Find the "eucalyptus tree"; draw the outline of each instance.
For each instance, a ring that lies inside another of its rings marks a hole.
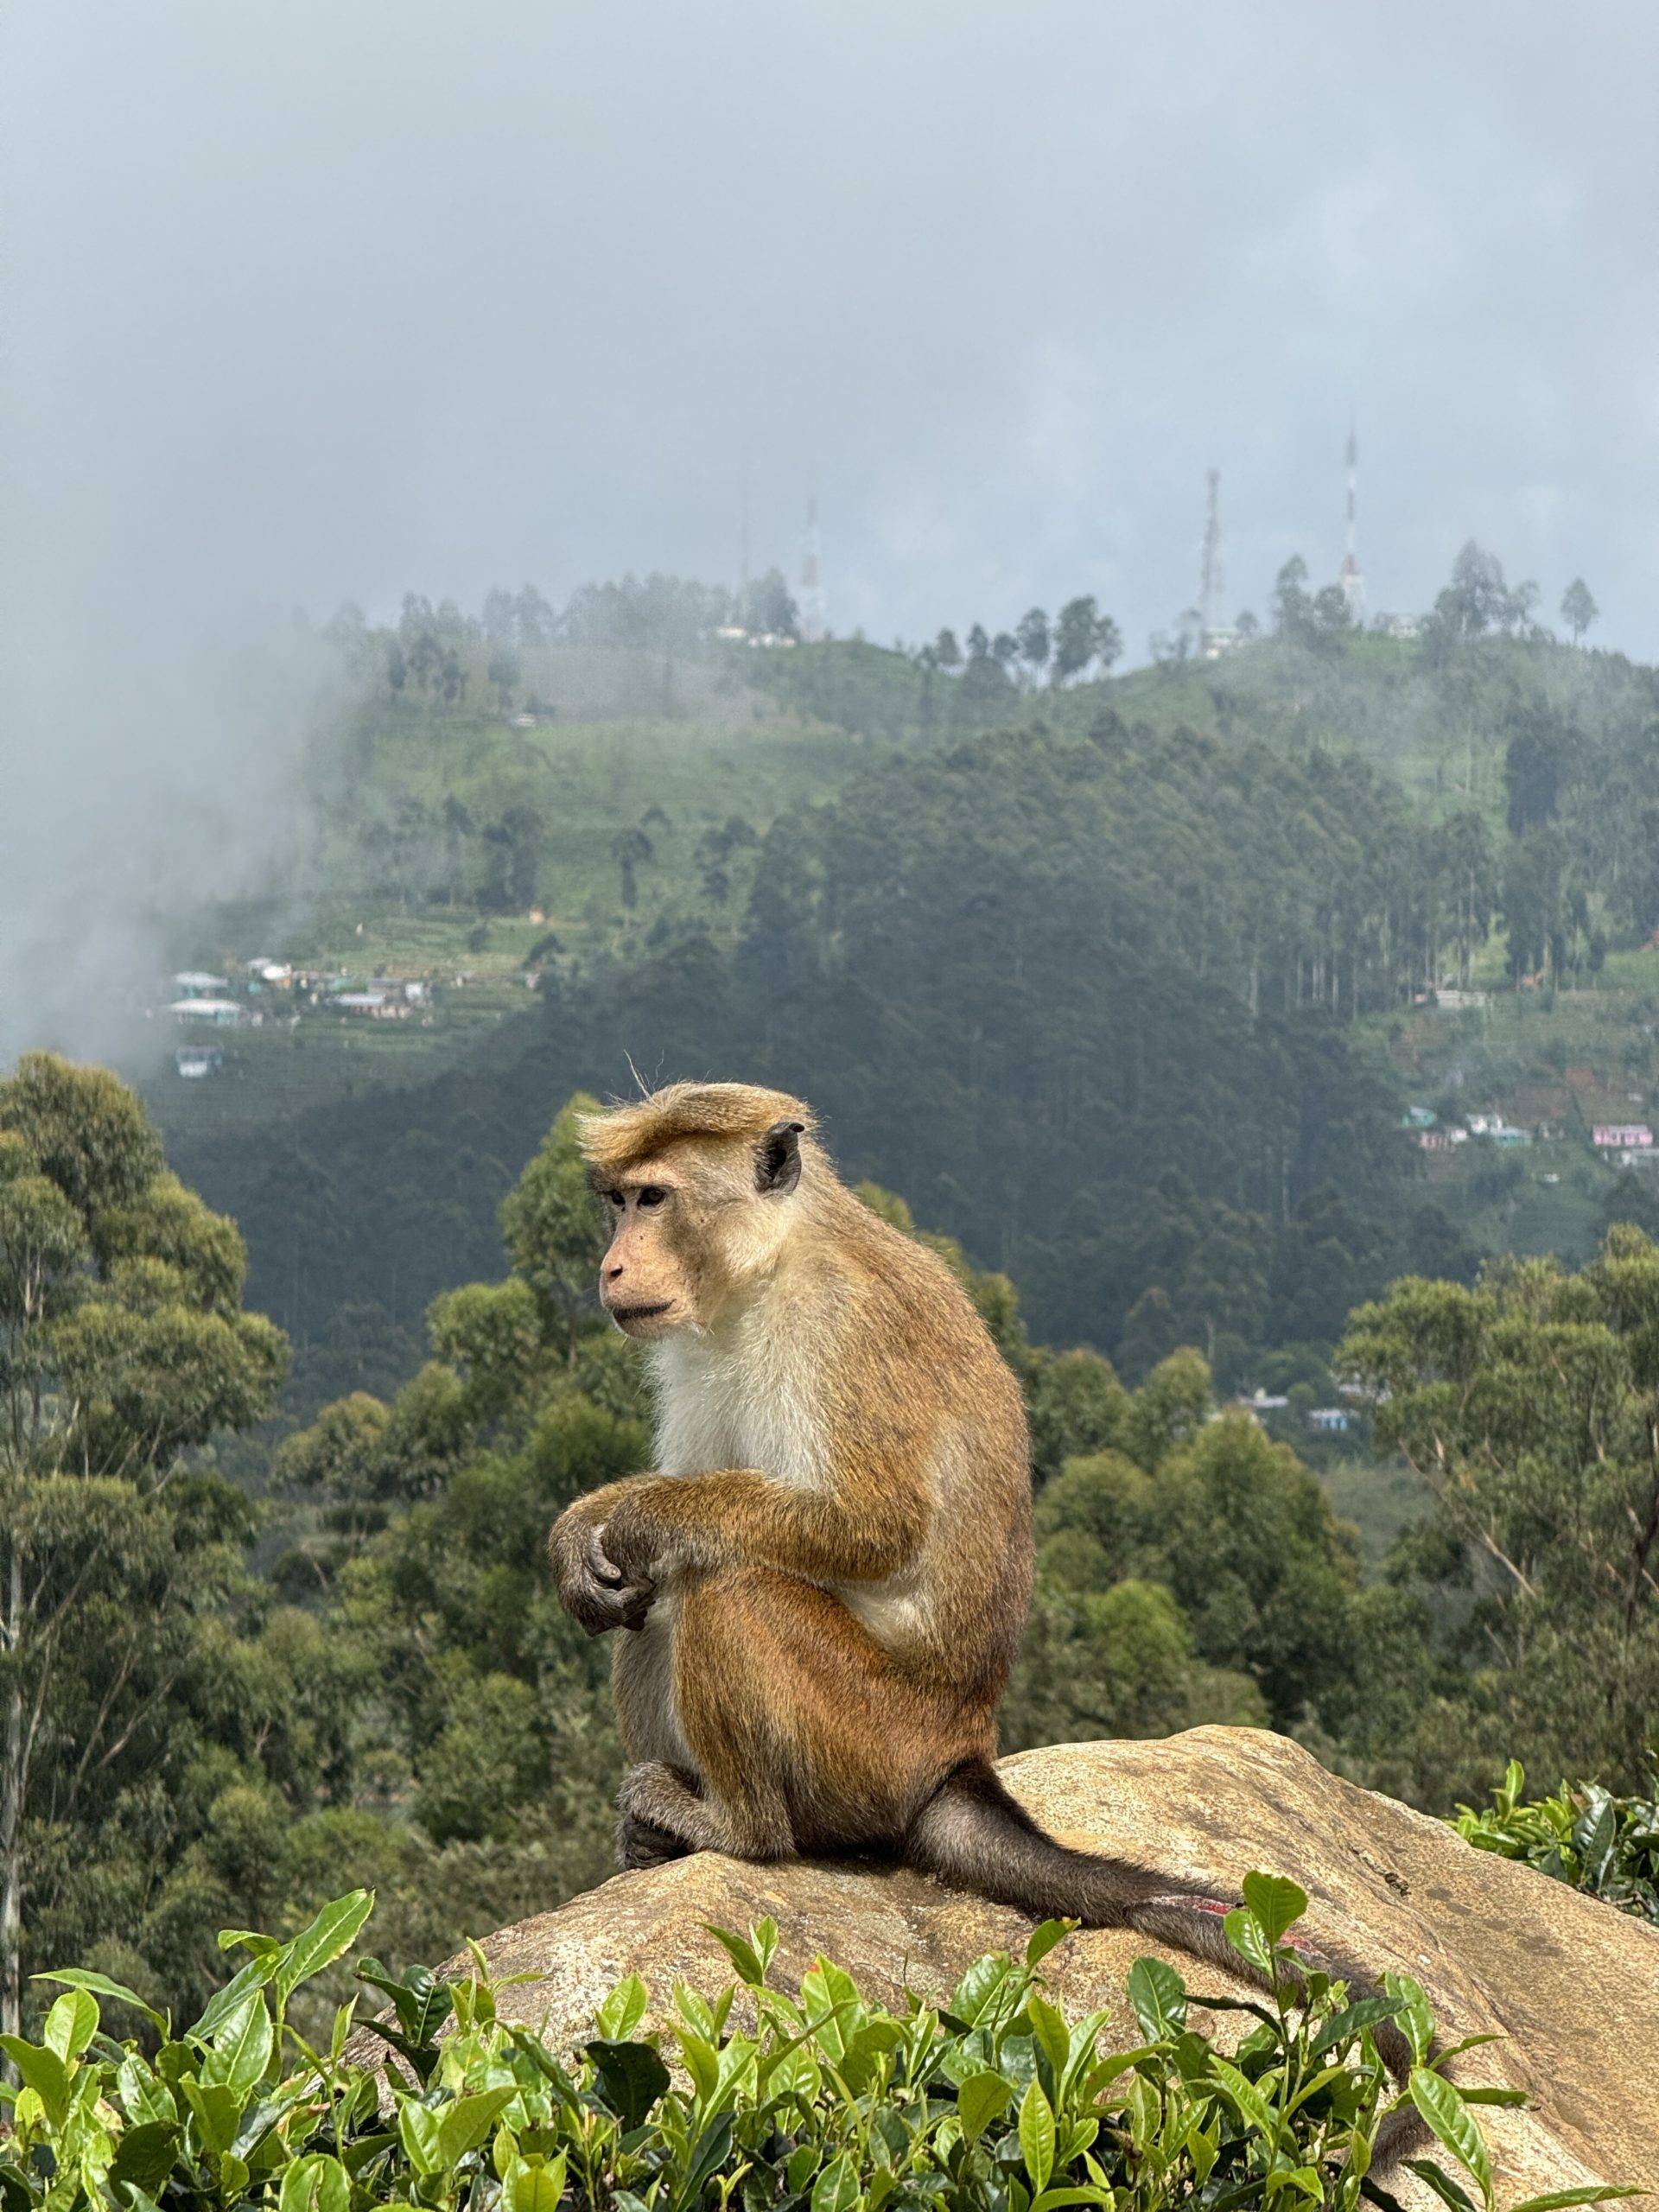
[[[192,1467],[191,1454],[217,1431],[245,1427],[269,1410],[285,1370],[285,1342],[272,1323],[239,1310],[245,1257],[239,1233],[171,1176],[139,1100],[111,1075],[37,1052],[0,1085],[0,2018],[17,2032],[31,1895],[63,1873],[54,1859],[88,1851],[91,1831],[126,1789],[166,1764],[173,1693],[199,1649],[199,1629],[236,1586],[252,1516],[247,1499],[220,1478]]]

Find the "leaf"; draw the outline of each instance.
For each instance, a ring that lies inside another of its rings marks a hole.
[[[1011,1970],[1007,1958],[989,1954],[975,1961],[966,1971],[950,2000],[947,2011],[970,2028],[977,2025],[1003,1986]]]
[[[279,1954],[274,1953],[251,1960],[213,1997],[194,2026],[188,2032],[194,2040],[209,2041],[226,2018],[237,2009],[250,1991],[263,1987],[271,1980]]]
[[[224,2021],[215,2033],[214,2048],[223,2063],[226,2082],[245,2094],[263,2078],[273,2051],[274,2029],[263,1990],[250,1991],[240,2006]]]
[[[58,1984],[107,1997],[129,2005],[144,2016],[165,2035],[168,2024],[165,2017],[150,2007],[130,1987],[88,1969],[70,1969],[31,1975],[31,1980]]]
[[[1636,2187],[1592,2184],[1536,2196],[1524,2200],[1511,2208],[1511,2212],[1563,2212],[1564,2208],[1607,2201],[1613,2198],[1647,2194]]]
[[[43,2041],[67,2065],[84,2052],[99,2026],[99,2010],[92,1994],[81,1990],[71,1990],[56,1999],[50,2007],[43,2028]]]
[[[1014,2085],[1004,2075],[987,2069],[968,2075],[957,2090],[957,2110],[963,2135],[970,2143],[977,2140],[987,2126],[1001,2116],[1014,2095]]]
[[[858,2171],[850,2154],[843,2150],[820,2172],[813,2186],[810,2200],[810,2212],[849,2212],[860,2195]]]
[[[1231,1946],[1265,1977],[1271,1980],[1274,1972],[1270,1954],[1264,1941],[1261,1928],[1253,1913],[1243,1907],[1229,1910],[1224,1920],[1224,1929]]]
[[[1446,2078],[1420,2065],[1413,2068],[1408,2085],[1413,2103],[1440,2142],[1464,2164],[1481,2186],[1484,2203],[1490,2209],[1493,2201],[1490,2157],[1482,2130],[1455,2087]]]
[[[322,1907],[310,1924],[282,1948],[276,1958],[275,1978],[278,2005],[284,2005],[294,1990],[342,1955],[349,1948],[373,1909],[373,1892],[359,1888]]]
[[[677,2032],[682,2060],[696,2091],[699,2101],[704,2103],[713,2095],[719,2076],[719,2056],[713,2044],[688,2027],[682,2027]]]
[[[1033,1968],[1079,1925],[1074,1919],[1055,1918],[1044,1921],[1034,1929],[1027,1942],[1025,1956],[1026,1966]]]
[[[1455,2177],[1447,2175],[1436,2161],[1411,2159],[1405,2162],[1408,2169],[1433,2190],[1453,2212],[1478,2212],[1473,2201]],[[1367,2194],[1374,2193],[1368,2188]]]
[[[439,2120],[436,2113],[413,2098],[406,2098],[400,2105],[398,2114],[398,2133],[410,2164],[421,2177],[429,2177],[440,2172],[442,2162],[439,2139]],[[285,2185],[282,2212],[288,2212]]]
[[[218,1948],[222,1954],[234,1948],[245,1947],[257,1957],[275,1956],[283,1948],[278,1940],[266,1934],[252,1930],[228,1929],[219,1931],[217,1940]]]
[[[607,2104],[620,2120],[625,2133],[639,2126],[671,2085],[670,2072],[657,2051],[649,2045],[637,2041],[596,2039],[584,2046],[594,2063]]]
[[[413,1967],[401,1980],[391,1974],[377,1958],[360,1959],[355,1968],[357,1978],[385,1992],[392,1999],[403,2036],[419,2049],[433,2044],[440,2027],[454,2009],[451,1986],[424,1967]]]
[[[1292,1925],[1307,1910],[1308,1894],[1292,1880],[1253,1871],[1245,1876],[1241,1887],[1245,1904],[1256,1921],[1268,1944],[1277,1945]]]
[[[140,2188],[149,2196],[157,2196],[172,2171],[181,2138],[177,2125],[153,2121],[127,2129],[122,2135],[110,2171],[111,2181]]]
[[[68,2084],[67,2070],[56,2051],[32,2044],[16,2036],[0,2033],[0,2048],[11,2058],[23,2083],[37,2094],[46,2116],[55,2126],[61,2124],[67,2106]]]
[[[1027,2012],[1037,2042],[1051,2063],[1057,2093],[1070,2056],[1070,2036],[1063,2013],[1034,1990],[1027,1999]]]
[[[649,1995],[645,1984],[637,1974],[631,1974],[617,1985],[597,2010],[594,2020],[600,2038],[608,2042],[625,2043],[632,2039],[648,2007]]]
[[[712,1923],[705,1923],[706,1930],[719,1942],[730,1957],[742,1981],[752,1988],[760,1986],[764,1981],[764,1968],[760,1959],[753,1944],[746,1938]]]
[[[1149,2044],[1173,2039],[1185,2030],[1187,2010],[1187,1991],[1180,1974],[1166,1962],[1153,1957],[1141,1957],[1133,1963],[1127,1978],[1128,1993],[1143,2037]]]
[[[196,2120],[197,2132],[205,2148],[220,2156],[231,2149],[236,2139],[245,2100],[226,2082],[204,2083],[187,2076],[180,2085]]]
[[[1398,2023],[1408,2041],[1414,2062],[1421,2066],[1427,2058],[1433,2042],[1433,2013],[1427,1995],[1414,1978],[1408,1974],[1390,1972],[1383,1975],[1383,1987],[1388,1995],[1399,2000]]]
[[[514,2176],[505,2193],[509,2212],[557,2212],[563,2194],[566,2171],[566,2153],[561,2151],[556,2158],[546,2163],[523,2164]]]
[[[480,2144],[499,2113],[519,2093],[517,2082],[461,2097],[442,2112],[438,2131],[438,2148],[441,2169],[452,2169]]]
[[[1387,1996],[1362,1999],[1341,2010],[1325,2024],[1313,2045],[1313,2054],[1317,2056],[1388,2018],[1395,2017],[1401,2008],[1401,1999]]]
[[[726,2159],[730,2148],[733,2126],[732,2113],[722,2113],[705,2128],[697,2143],[673,2203],[672,2212],[691,2212],[700,2202],[708,2183]]]
[[[1031,2181],[1033,2195],[1039,2195],[1046,2186],[1053,2170],[1056,2140],[1054,2113],[1039,2081],[1033,2075],[1022,2101],[1018,2120],[1019,2141],[1026,2169]]]
[[[339,2161],[327,2154],[315,2153],[296,2159],[284,2171],[278,2203],[278,2212],[348,2212],[351,2190],[350,2178]]]
[[[1237,2111],[1245,2126],[1271,2141],[1274,2127],[1268,2103],[1261,2090],[1234,2064],[1216,2054],[1211,2061],[1213,2075]]]

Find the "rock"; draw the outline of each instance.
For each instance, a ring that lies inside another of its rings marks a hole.
[[[1443,1824],[1332,1777],[1297,1744],[1265,1732],[1208,1726],[1160,1742],[1104,1742],[1025,1752],[1001,1764],[1007,1785],[1044,1825],[1067,1841],[1141,1860],[1231,1895],[1252,1867],[1293,1877],[1310,1895],[1306,1941],[1340,1949],[1376,1975],[1392,1968],[1413,1973],[1428,1991],[1444,2041],[1485,2032],[1503,2037],[1459,2062],[1461,2078],[1524,2088],[1530,2107],[1482,2112],[1499,2177],[1499,2202],[1595,2181],[1659,2188],[1659,1931],[1520,1866],[1473,1851]],[[595,1891],[492,1936],[482,1946],[493,1974],[535,1977],[500,1993],[501,2013],[539,2028],[556,2048],[583,2038],[595,2006],[620,1977],[637,1971],[661,1999],[680,1976],[707,1993],[731,1980],[730,1964],[706,1923],[741,1929],[770,1913],[782,1933],[773,1980],[790,1988],[821,1951],[848,1967],[869,1995],[898,2002],[904,1985],[938,1996],[982,1952],[1022,1948],[1030,1921],[906,1872],[797,1863],[756,1866],[703,1853],[652,1871],[620,1875]],[[1044,1967],[1070,2012],[1106,2005],[1123,2048],[1138,2042],[1123,1986],[1133,1959],[1150,1950],[1172,1958],[1198,1990],[1255,1993],[1133,1934],[1078,1931]],[[1228,2043],[1236,2015],[1220,2014],[1215,2030]]]

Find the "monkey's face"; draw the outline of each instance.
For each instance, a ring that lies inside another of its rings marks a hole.
[[[727,1139],[683,1140],[635,1167],[597,1184],[612,1224],[612,1239],[601,1268],[600,1301],[620,1329],[638,1342],[653,1342],[685,1327],[711,1327],[739,1285],[772,1261],[789,1228],[785,1203],[800,1180],[799,1124],[785,1122],[756,1144]]]
[[[602,1306],[623,1332],[639,1342],[654,1341],[701,1319],[706,1296],[694,1258],[702,1236],[695,1194],[659,1161],[641,1171],[642,1180],[627,1179],[607,1185],[601,1192],[612,1222],[612,1237],[601,1269],[600,1294]]]

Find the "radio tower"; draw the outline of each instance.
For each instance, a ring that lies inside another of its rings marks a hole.
[[[1206,520],[1202,546],[1198,645],[1201,656],[1211,658],[1220,626],[1217,619],[1217,607],[1224,585],[1221,559],[1218,505],[1219,471],[1213,467],[1206,471]]]
[[[1364,611],[1364,585],[1357,555],[1357,437],[1351,427],[1346,448],[1347,482],[1345,532],[1345,550],[1339,574],[1339,584],[1351,621],[1357,625],[1363,621]]]
[[[826,607],[820,571],[820,553],[815,491],[809,489],[802,557],[798,609],[800,633],[804,643],[821,640],[825,632]]]

